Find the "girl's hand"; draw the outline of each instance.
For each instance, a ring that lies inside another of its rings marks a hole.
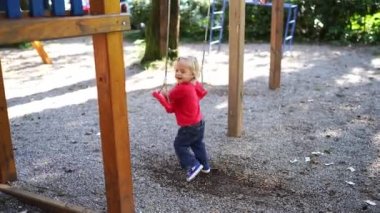
[[[152,92],[152,96],[156,98],[156,99],[161,95],[159,90],[156,90]]]
[[[167,99],[168,95],[168,91],[167,87],[165,87],[160,91],[163,96]]]
[[[156,99],[160,99],[162,97],[166,99],[167,101],[168,99],[168,94],[166,93],[169,93],[165,90],[166,91],[162,90],[156,90],[152,92],[152,96],[156,98]]]
[[[161,105],[165,108],[168,113],[172,113],[174,112],[173,109],[172,105],[168,102],[167,98],[158,90],[156,90],[152,92],[152,96],[158,100]]]

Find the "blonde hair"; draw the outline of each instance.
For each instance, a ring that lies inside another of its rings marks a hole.
[[[176,61],[176,63],[181,62],[179,61],[187,63],[186,64],[190,69],[195,79],[198,79],[200,76],[200,67],[197,58],[193,56],[188,56],[186,57],[178,57]]]

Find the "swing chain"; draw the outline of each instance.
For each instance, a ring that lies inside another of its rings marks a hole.
[[[209,0],[209,6],[207,11],[207,15],[206,20],[207,18],[207,23],[205,27],[205,34],[203,44],[203,53],[202,58],[200,71],[201,75],[201,83],[203,84],[204,79],[203,74],[204,61],[205,61],[206,46],[208,39],[208,33],[210,26],[210,16],[211,4],[213,0]]]
[[[162,86],[160,90],[160,93],[163,89],[167,89],[167,82],[169,55],[170,48],[169,45],[170,35],[169,37],[170,29],[171,9],[171,0],[167,0],[168,2],[167,12],[168,10],[167,19],[167,35],[166,40],[167,48],[166,46],[165,66],[165,72],[164,81]],[[207,18],[207,23],[205,27],[205,34],[203,44],[203,51],[201,65],[200,71],[201,75],[201,81],[203,84],[204,79],[203,74],[203,69],[205,62],[206,46],[208,39],[208,33],[210,26],[210,16],[211,4],[213,0],[209,0],[207,15],[206,20]]]
[[[166,91],[167,87],[167,83],[168,67],[169,47],[169,38],[170,28],[171,10],[171,0],[167,0],[167,12],[168,10],[167,17],[167,21],[166,44],[165,62],[165,72],[164,81],[162,86],[160,90],[160,93],[164,88]]]

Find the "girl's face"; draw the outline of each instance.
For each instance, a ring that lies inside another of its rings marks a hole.
[[[191,70],[189,64],[188,64],[189,62],[185,60],[179,60],[175,65],[175,77],[177,81],[177,83],[183,83],[190,82],[195,78],[192,71]]]

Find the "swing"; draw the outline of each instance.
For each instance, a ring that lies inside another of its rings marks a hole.
[[[169,47],[169,42],[170,22],[170,18],[171,0],[168,0],[168,4],[167,11],[168,11],[167,18],[168,16],[167,22],[167,26],[166,44],[165,63],[165,68],[163,84],[160,89],[159,92],[161,93],[162,90],[167,90],[167,81],[168,65],[169,59],[168,61]],[[205,34],[203,44],[203,51],[200,69],[201,78],[201,82],[202,84],[204,83],[203,78],[203,70],[205,58],[205,56],[207,41],[208,34],[210,22],[210,17],[211,1],[213,0],[209,0],[208,8],[206,17],[208,21],[207,20],[207,24],[205,28]]]

